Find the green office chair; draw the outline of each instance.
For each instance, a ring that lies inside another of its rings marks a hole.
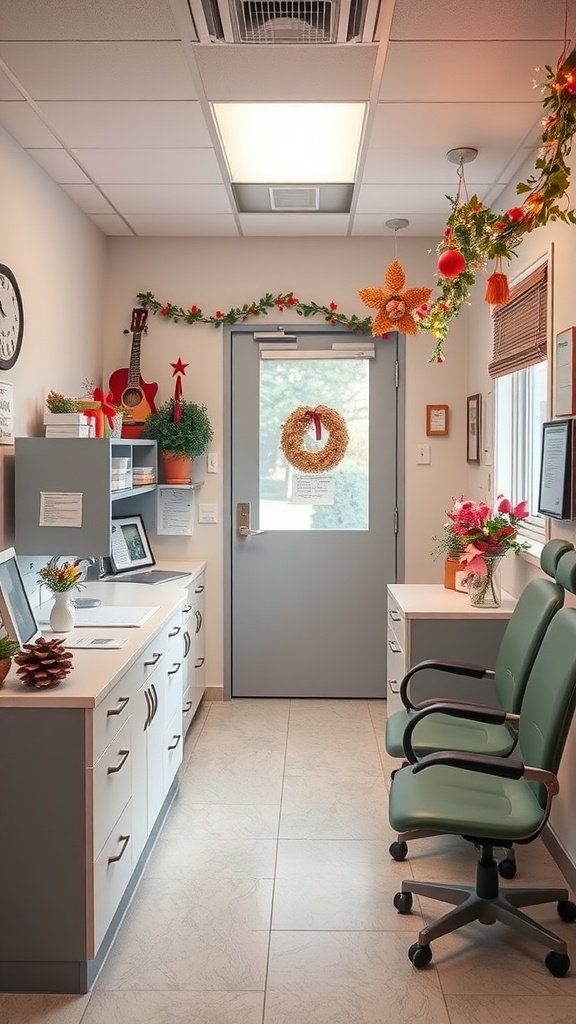
[[[443,670],[447,673],[479,679],[493,679],[498,705],[512,716],[519,713],[528,677],[544,635],[553,617],[563,605],[564,590],[555,580],[556,568],[560,558],[574,547],[568,541],[552,540],[544,546],[540,559],[541,569],[552,579],[536,579],[525,587],[515,607],[502,639],[494,671],[481,667],[435,661],[422,662],[412,668],[403,679],[400,692],[406,709],[392,715],[386,723],[385,744],[387,753],[394,757],[404,758],[404,735],[417,709],[430,705],[433,701],[415,702],[411,692],[411,681],[419,673],[431,668]],[[418,758],[439,750],[456,750],[507,757],[515,747],[517,736],[514,719],[510,718],[503,724],[458,720],[436,712],[425,719],[412,738],[412,747]],[[397,861],[405,860],[408,852],[407,840],[428,837],[429,831],[414,833],[401,833],[389,848],[390,855]],[[516,873],[515,853],[511,848],[499,865],[499,873],[510,880]],[[482,702],[482,693],[478,694],[478,703]],[[451,696],[448,702],[455,703]]]
[[[394,905],[401,914],[410,913],[414,894],[456,905],[448,913],[419,932],[418,941],[409,948],[409,958],[415,967],[425,967],[432,959],[430,941],[476,920],[489,925],[498,920],[551,949],[544,962],[551,974],[561,978],[571,966],[565,941],[523,913],[519,908],[556,901],[559,918],[572,923],[576,918],[576,905],[568,899],[568,889],[500,888],[494,847],[530,843],[539,836],[548,819],[553,796],[558,792],[557,772],[576,703],[576,607],[559,611],[550,624],[530,672],[520,714],[518,739],[523,760],[449,751],[438,752],[417,760],[411,745],[411,734],[432,708],[422,709],[410,724],[405,735],[406,751],[411,763],[397,772],[390,790],[389,818],[393,828],[403,833],[424,830],[429,834],[458,834],[480,848],[475,887],[407,880],[394,898]],[[479,705],[442,704],[443,713],[487,723],[505,722],[506,712]],[[558,583],[576,594],[576,551],[564,554],[557,566]]]

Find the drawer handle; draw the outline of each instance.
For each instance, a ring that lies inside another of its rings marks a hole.
[[[145,667],[150,667],[156,665],[162,656],[162,652],[154,654],[151,660],[143,662]]]
[[[192,609],[192,605],[186,605],[185,607],[184,605],[182,610],[184,614],[189,614]]]
[[[184,707],[183,710],[183,714],[187,713],[191,710],[193,701],[188,701]]]
[[[205,588],[204,585],[200,585],[200,586],[196,588],[194,592],[197,594],[199,594],[203,592]]]
[[[169,669],[167,673],[169,677],[175,674],[180,670],[181,666],[181,662],[177,662],[173,663],[174,667],[170,670]]]
[[[204,657],[200,657],[195,664],[195,668],[200,668],[204,663],[205,659]]]
[[[401,621],[401,615],[397,612],[393,610],[389,611],[389,616],[392,621],[396,622]]]
[[[108,864],[116,863],[116,862],[120,861],[125,852],[127,847],[130,840],[130,835],[122,835],[118,837],[122,844],[122,848],[119,854],[115,856],[108,858]]]
[[[186,630],[183,635],[184,641],[184,658],[188,657],[191,647],[191,638],[189,632]]]
[[[112,708],[107,711],[107,716],[116,716],[122,713],[123,709],[125,708],[128,703],[130,699],[129,697],[120,697],[117,708]]]
[[[121,757],[119,764],[115,766],[108,767],[107,774],[113,774],[119,772],[122,768],[126,762],[129,756],[130,752],[129,750],[120,750],[119,753]]]
[[[196,617],[197,623],[195,634],[196,632],[196,636],[200,631],[202,627],[203,619],[201,612],[197,609],[195,613]]]
[[[394,653],[402,653],[402,649],[399,644],[395,641],[389,640],[388,643],[390,650]]]
[[[400,685],[396,679],[390,680],[389,681],[389,686],[392,693],[399,693],[400,689]]]
[[[181,630],[181,626],[177,626],[168,634],[168,638],[171,638],[179,634]]]
[[[146,700],[147,710],[146,720],[144,726],[144,732],[148,728],[151,722],[152,718],[152,707],[150,695],[147,689],[143,692]]]
[[[168,746],[167,750],[172,750],[176,749],[181,739],[181,735],[180,734],[178,735],[174,734],[173,738],[175,742]]]
[[[158,709],[158,696],[154,684],[152,684],[151,691],[151,698],[153,706],[153,710],[151,722],[154,719]]]

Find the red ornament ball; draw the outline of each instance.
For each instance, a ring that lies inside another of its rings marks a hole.
[[[452,278],[456,277],[463,272],[466,266],[465,260],[462,254],[457,249],[447,249],[439,256],[437,264],[439,273],[446,278]]]

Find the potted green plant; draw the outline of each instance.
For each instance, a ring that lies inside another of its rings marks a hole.
[[[19,643],[7,636],[0,637],[0,687],[1,687],[9,671],[13,655],[17,653],[20,649]]]
[[[149,414],[144,423],[141,437],[156,441],[162,458],[166,483],[189,483],[191,479],[192,462],[205,451],[214,434],[205,406],[183,399],[170,399],[162,404],[154,413]]]

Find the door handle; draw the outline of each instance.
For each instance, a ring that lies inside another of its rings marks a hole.
[[[245,539],[251,536],[260,535],[266,532],[262,530],[251,530],[251,504],[248,502],[239,502],[237,505],[236,523],[238,536]]]

